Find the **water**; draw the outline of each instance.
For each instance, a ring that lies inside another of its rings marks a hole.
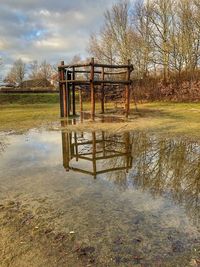
[[[139,132],[134,132],[110,134],[106,132],[67,132],[39,130],[35,129],[21,135],[0,135],[0,199],[2,203],[8,200],[18,201],[40,216],[44,224],[58,232],[73,233],[72,245],[81,244],[85,247],[90,249],[89,253],[94,254],[95,262],[90,266],[198,266],[196,260],[200,259],[200,199],[200,146],[194,142],[188,142],[179,138],[175,139],[164,138]]]

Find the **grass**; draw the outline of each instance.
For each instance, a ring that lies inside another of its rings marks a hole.
[[[180,136],[194,139],[198,140],[200,136],[200,103],[174,103],[156,102],[151,103],[138,104],[138,112],[136,112],[133,105],[129,120],[123,122],[107,123],[95,123],[95,127],[93,122],[85,122],[81,124],[74,126],[67,126],[68,129],[73,130],[75,129],[82,130],[86,129],[89,130],[97,129],[102,130],[107,130],[115,132],[118,131],[122,131],[139,130],[157,133],[162,134],[169,136]]]
[[[173,103],[158,102],[154,103],[150,103],[144,104],[138,106],[140,112],[139,113],[141,117],[146,119],[151,120],[154,125],[156,131],[161,131],[167,134],[176,134],[198,138],[200,137],[200,103]]]
[[[54,121],[58,120],[59,116],[59,105],[57,104],[37,104],[17,105],[13,105],[9,104],[8,106],[4,105],[0,107],[0,131],[22,131],[37,127],[42,125],[46,125],[50,124]]]
[[[73,130],[75,129],[80,130],[107,130],[111,131],[134,130],[140,130],[159,133],[169,135],[179,135],[199,139],[200,135],[200,103],[176,103],[154,102],[152,103],[138,104],[138,112],[135,111],[134,106],[132,106],[132,111],[130,115],[130,119],[123,122],[117,122],[113,123],[107,122],[103,123],[99,122],[85,121],[81,124],[73,125],[68,125],[66,129]],[[8,104],[0,105],[0,131],[23,131],[43,125],[52,125],[53,122],[59,122],[59,103],[54,103],[55,99],[55,94],[46,94],[37,98],[34,94],[33,98],[29,94],[29,101],[31,97],[33,103],[25,103],[25,96],[21,96],[17,104],[8,103]],[[41,103],[42,97],[47,97],[46,101],[50,98],[49,103]],[[89,103],[84,103],[84,110],[89,110]],[[109,108],[114,108],[112,103],[105,105]],[[98,111],[100,106],[98,102],[97,107]],[[35,104],[36,98],[39,103]],[[113,115],[118,116],[117,112]],[[107,115],[111,115],[112,113],[107,113]]]
[[[21,105],[34,104],[54,104],[59,103],[59,94],[57,93],[26,93],[6,94],[0,93],[0,105],[4,105],[17,104]]]

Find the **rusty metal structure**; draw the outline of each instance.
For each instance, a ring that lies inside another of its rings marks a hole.
[[[95,117],[95,105],[97,89],[100,90],[101,100],[101,112],[104,113],[105,111],[104,105],[105,103],[105,90],[109,90],[109,85],[119,85],[124,86],[125,94],[125,105],[124,105],[126,117],[128,117],[130,109],[130,86],[132,82],[130,76],[133,70],[133,66],[128,59],[127,65],[112,65],[95,63],[94,58],[91,58],[90,62],[86,64],[81,64],[65,65],[64,61],[61,61],[61,63],[58,67],[59,80],[60,102],[60,111],[61,117],[68,117],[71,115],[76,115],[76,97],[75,90],[79,90],[80,113],[83,111],[83,101],[82,94],[83,88],[87,88],[90,92],[91,104],[91,117]]]
[[[95,178],[100,174],[109,173],[107,172],[125,171],[127,174],[132,165],[132,146],[130,138],[130,133],[124,133],[113,137],[103,131],[98,133],[93,132],[89,133],[64,132],[63,130],[62,135],[63,167],[68,171],[73,171],[77,172],[91,175]]]

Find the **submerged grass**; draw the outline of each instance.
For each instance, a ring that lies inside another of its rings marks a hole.
[[[107,122],[101,123],[100,119],[95,122],[86,119],[82,124],[72,125],[67,125],[67,130],[104,130],[113,131],[141,130],[167,134],[174,135],[181,135],[194,138],[200,138],[200,103],[172,103],[156,102],[154,103],[138,104],[138,112],[132,105],[132,111],[129,119],[127,120],[117,122],[113,118],[113,123]],[[49,125],[60,120],[59,115],[59,104],[50,103],[48,104],[36,104],[16,105],[12,104],[0,106],[0,131],[11,131],[9,130],[17,131],[26,130],[43,125]],[[107,104],[108,111],[106,116],[114,115],[116,118],[120,116],[118,112],[110,112],[113,108],[113,104]],[[85,103],[84,108],[85,110],[89,110],[89,104]],[[99,105],[97,105],[97,110],[99,110]]]
[[[21,131],[30,129],[36,127],[38,127],[44,124],[46,125],[53,122],[54,121],[58,120],[59,116],[59,108],[58,104],[36,104],[32,105],[11,105],[5,106],[7,105],[0,106],[0,131]]]

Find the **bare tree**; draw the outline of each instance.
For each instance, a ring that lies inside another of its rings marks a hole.
[[[95,33],[91,34],[89,44],[88,50],[90,54],[94,56],[96,59],[106,63],[112,64],[116,62],[116,47],[113,40],[112,35],[109,31],[108,29],[104,28],[100,30],[100,36],[97,36]]]
[[[35,60],[31,62],[29,66],[30,71],[29,78],[32,79],[38,79],[39,75],[39,65],[37,60]]]
[[[45,60],[43,61],[39,64],[37,60],[35,60],[31,62],[29,68],[30,68],[30,72],[29,77],[31,79],[39,79],[50,80],[53,74],[54,75],[56,71],[57,73],[57,67],[53,66]]]
[[[173,5],[173,0],[156,0],[151,2],[151,7],[152,11],[151,13],[150,20],[152,28],[152,31],[150,32],[152,41],[155,47],[156,51],[156,56],[154,59],[158,65],[162,66],[163,68],[163,80],[166,82],[168,78],[169,74],[169,65],[170,43],[170,36],[172,23],[173,13],[172,9]]]
[[[182,89],[181,82],[185,81],[190,83],[187,90],[188,95],[192,96],[190,92],[193,79],[199,79],[200,55],[200,0],[140,0],[132,1],[122,0],[115,4],[108,10],[105,13],[103,26],[99,32],[91,35],[90,41],[88,49],[91,55],[101,61],[112,64],[115,63],[124,63],[130,58],[134,66],[134,76],[137,80],[139,86],[145,86],[150,88],[150,83],[146,86],[146,81],[152,80],[152,86],[153,90],[147,89],[147,92],[154,97],[152,92],[155,91],[155,96],[161,98],[162,92],[169,97],[175,94],[175,98],[181,95]],[[161,79],[165,83],[160,83]],[[172,85],[175,80],[176,85]]]
[[[194,18],[194,22],[196,30],[196,36],[195,40],[196,44],[196,50],[195,48],[196,53],[195,54],[195,58],[196,66],[199,66],[200,52],[200,4],[199,0],[193,0],[194,2],[194,11],[195,9],[194,14],[195,12]]]
[[[151,25],[150,24],[150,18],[152,10],[150,5],[149,0],[148,0],[145,5],[141,2],[136,2],[136,3],[133,10],[134,10],[132,20],[133,26],[136,30],[139,36],[138,37],[139,42],[138,43],[139,45],[136,54],[138,60],[136,61],[138,66],[139,76],[143,77],[144,78],[148,76],[149,69],[153,68],[152,60],[153,46],[150,33],[151,33],[152,29]],[[136,49],[135,45],[133,49]]]
[[[132,48],[133,43],[132,41],[134,34],[132,27],[129,13],[130,5],[129,1],[124,0],[112,6],[112,9],[105,12],[104,18],[105,18],[103,27],[100,31],[99,35],[93,34],[91,36],[89,46],[89,52],[98,59],[111,63],[127,63],[127,60],[133,58],[133,46]]]
[[[186,70],[192,71],[194,63],[193,60],[193,55],[194,35],[194,25],[193,20],[189,19],[192,17],[192,2],[187,0],[184,0],[179,2],[179,6],[178,15],[180,19],[180,30],[182,33],[183,43],[182,41],[182,46]]]
[[[105,27],[110,34],[111,32],[111,37],[117,48],[117,56],[119,63],[126,63],[128,59],[131,59],[133,54],[132,44],[131,40],[133,36],[132,28],[129,14],[130,6],[130,2],[127,0],[123,0],[118,3],[113,5],[112,9],[105,12]]]
[[[44,60],[43,63],[42,61],[39,67],[39,77],[43,79],[49,80],[51,77],[53,70],[52,66],[50,66],[52,65],[46,62],[48,61]]]
[[[82,60],[81,61],[81,56],[78,54],[77,54],[73,56],[69,64],[77,64],[81,62]]]
[[[21,85],[24,80],[26,72],[26,64],[21,60],[23,59],[19,59],[15,61],[8,74],[5,79],[6,80],[12,83],[17,84],[17,83]]]

